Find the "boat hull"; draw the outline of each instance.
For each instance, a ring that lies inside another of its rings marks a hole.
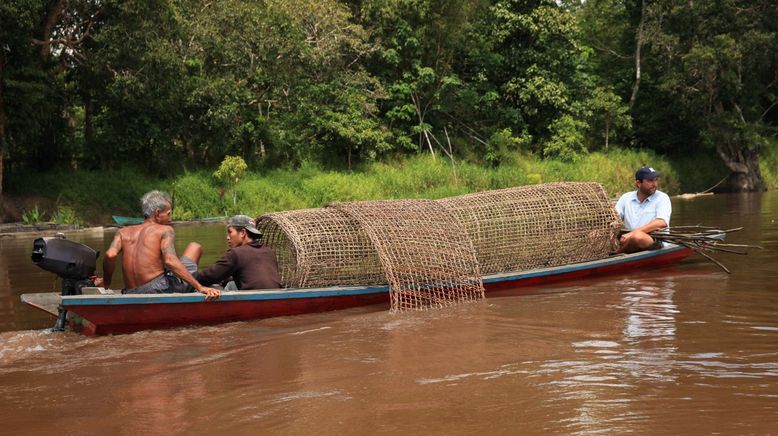
[[[233,292],[225,293],[217,300],[206,302],[202,294],[108,295],[86,295],[59,297],[55,294],[49,294],[48,305],[38,303],[42,294],[24,294],[22,300],[35,307],[56,315],[56,311],[52,309],[52,299],[56,299],[64,308],[82,318],[82,334],[94,335],[130,333],[142,330],[168,328],[192,325],[203,325],[264,318],[322,312],[376,304],[389,304],[389,288],[385,286],[369,286],[365,287],[334,287],[314,289],[268,290]],[[693,251],[687,248],[672,246],[657,250],[617,256],[586,262],[519,272],[488,275],[483,278],[486,295],[490,297],[509,295],[506,291],[558,282],[619,273],[640,269],[661,267],[675,263],[691,255]],[[513,291],[518,294],[527,292]]]

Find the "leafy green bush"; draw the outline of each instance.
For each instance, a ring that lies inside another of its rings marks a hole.
[[[767,189],[771,190],[778,189],[778,141],[772,140],[763,148],[760,163],[760,170],[764,179]]]
[[[219,167],[212,175],[220,188],[220,198],[224,203],[224,198],[227,194],[231,194],[232,200],[232,207],[223,206],[223,210],[227,216],[237,211],[237,191],[235,188],[248,167],[246,163],[240,156],[227,156],[224,158]]]
[[[552,122],[549,128],[552,135],[551,139],[544,144],[543,153],[545,157],[557,158],[567,162],[577,162],[587,151],[585,144],[585,132],[589,127],[587,123],[576,119],[569,115],[563,115]]]
[[[190,173],[176,179],[172,184],[172,193],[174,202],[173,219],[178,220],[187,220],[191,219],[218,216],[222,215],[222,207],[218,190],[210,182],[210,176],[203,173]]]
[[[513,136],[511,129],[503,129],[494,133],[490,138],[486,147],[486,153],[484,157],[485,161],[494,166],[504,163],[511,163],[516,156],[516,152],[527,146],[531,143],[531,136],[525,132],[525,133],[518,137]]]
[[[21,217],[23,223],[29,225],[33,225],[42,222],[44,213],[40,212],[36,204],[32,210],[23,210]]]
[[[79,218],[73,208],[68,206],[60,205],[53,215],[51,221],[56,224],[74,224],[79,226],[83,225],[83,220]]]

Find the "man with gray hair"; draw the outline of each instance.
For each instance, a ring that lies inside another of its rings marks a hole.
[[[168,194],[160,191],[152,191],[145,194],[141,200],[144,217],[144,223],[119,229],[105,254],[103,265],[104,277],[96,280],[96,286],[110,287],[117,257],[123,251],[122,268],[125,287],[121,293],[134,294],[198,292],[205,294],[207,300],[220,297],[220,290],[204,286],[191,275],[197,271],[197,264],[202,254],[202,247],[195,242],[188,244],[180,260],[176,253],[174,244],[175,232],[169,224],[172,212],[172,200]]]

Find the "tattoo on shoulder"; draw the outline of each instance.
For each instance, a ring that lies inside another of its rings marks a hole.
[[[171,254],[175,256],[176,254],[174,243],[174,239],[175,235],[171,229],[170,231],[165,231],[162,236],[161,244],[162,252],[167,254]]]

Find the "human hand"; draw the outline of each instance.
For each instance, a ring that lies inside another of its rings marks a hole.
[[[197,291],[206,295],[206,301],[208,301],[219,298],[220,294],[221,296],[221,292],[217,289],[208,287],[204,287],[200,289]]]
[[[103,277],[97,277],[93,280],[95,288],[96,287],[104,287],[105,282]]]

